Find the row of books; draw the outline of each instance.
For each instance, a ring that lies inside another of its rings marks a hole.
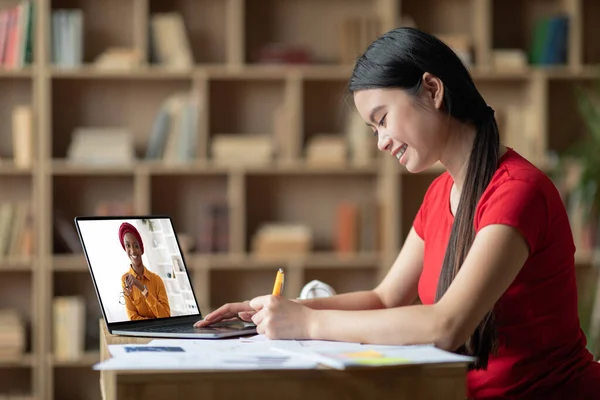
[[[86,331],[85,316],[85,299],[81,296],[58,296],[53,298],[52,311],[52,318],[53,322],[52,339],[54,358],[59,361],[73,360],[77,360],[81,358],[85,351],[85,337]]]
[[[58,67],[67,67],[72,68],[81,66],[83,62],[83,58],[84,20],[83,11],[79,9],[55,9],[52,13],[52,34],[51,51],[53,64]]]
[[[0,309],[0,362],[5,362],[18,361],[23,355],[26,349],[26,333],[25,324],[21,315],[15,309]]]
[[[148,160],[161,160],[165,162],[182,162],[191,161],[199,156],[199,116],[204,106],[195,92],[176,92],[167,97],[159,107],[153,121],[144,158]],[[207,154],[202,154],[217,163],[234,164],[266,164],[277,158],[288,158],[291,154],[290,145],[293,141],[290,137],[290,114],[284,105],[273,111],[271,130],[266,132],[238,133],[212,133],[208,140]],[[348,109],[341,115],[343,127],[341,133],[326,132],[314,134],[308,142],[307,158],[312,164],[350,163],[354,165],[367,165],[373,160],[375,147],[369,135],[369,130],[357,112]],[[82,151],[82,156],[89,153]]]
[[[375,202],[353,201],[345,200],[338,203],[332,219],[334,226],[331,246],[333,251],[339,255],[349,255],[361,252],[376,252],[381,250],[380,230],[381,226],[379,205]],[[250,241],[251,252],[256,255],[266,257],[273,256],[307,254],[314,250],[316,246],[315,239],[315,234],[311,227],[301,223],[270,222],[260,225]]]
[[[23,0],[18,3],[0,10],[0,65],[7,69],[21,68],[32,63],[33,57],[32,39],[33,33],[34,5],[32,0]]]
[[[567,60],[567,53],[568,31],[569,18],[565,15],[558,14],[556,15],[551,15],[538,18],[534,26],[532,42],[530,52],[530,63],[536,65],[550,65],[565,64]]]
[[[53,224],[54,242],[53,251],[56,253],[81,253],[83,250],[73,221],[66,214],[62,209],[55,209],[53,215]],[[100,216],[123,215],[134,215],[134,210],[133,203],[128,201],[98,201],[92,214]]]
[[[0,258],[27,258],[32,256],[34,252],[34,230],[31,203],[22,201],[16,202],[7,201],[0,204]]]

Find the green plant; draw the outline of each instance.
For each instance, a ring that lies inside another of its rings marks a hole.
[[[150,232],[154,232],[156,230],[156,226],[154,221],[150,219],[142,219],[142,223],[148,228]]]
[[[566,151],[565,156],[570,159],[576,161],[579,167],[579,176],[575,188],[580,194],[582,204],[588,212],[587,217],[592,217],[591,213],[595,214],[596,210],[600,209],[600,97],[600,80],[599,78],[590,89],[581,85],[575,85],[575,96],[577,103],[577,108],[582,119],[584,121],[586,134],[571,147]]]
[[[579,114],[584,123],[585,129],[584,135],[573,144],[562,156],[556,171],[561,178],[571,180],[567,185],[569,202],[577,202],[577,207],[581,207],[583,220],[590,224],[593,230],[593,244],[594,250],[597,246],[596,234],[600,212],[600,79],[597,79],[591,86],[575,85],[574,94]],[[596,359],[599,357],[600,337],[595,319],[599,318],[600,310],[596,310],[597,298],[600,294],[597,282],[588,282],[590,290],[584,290],[588,295],[580,300],[579,311],[582,328],[588,339],[588,349],[594,354]],[[566,177],[572,169],[568,168],[576,165],[576,176]]]

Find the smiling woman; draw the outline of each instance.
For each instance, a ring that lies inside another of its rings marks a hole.
[[[339,294],[325,298],[292,300],[266,294],[242,303],[225,304],[196,324],[203,326],[235,316],[255,322],[258,331],[270,339],[313,339],[396,345],[433,344],[440,348],[474,356],[475,360],[467,376],[468,398],[473,399],[598,399],[600,392],[600,364],[594,362],[579,323],[574,258],[575,248],[566,210],[558,191],[549,177],[513,149],[501,144],[494,111],[483,98],[457,54],[440,39],[417,29],[404,27],[387,32],[372,43],[357,60],[349,85],[359,115],[375,132],[378,149],[393,156],[412,173],[421,172],[439,162],[447,169],[428,188],[400,252],[381,283],[375,289]],[[423,304],[414,304],[418,295]]]
[[[128,222],[125,222],[120,225],[119,232],[119,239],[123,248],[131,262],[129,271],[123,275],[121,279],[123,290],[125,297],[125,303],[127,314],[130,320],[135,320],[170,317],[170,307],[164,283],[159,275],[150,271],[143,265],[142,256],[144,253],[144,245],[140,234],[136,228]]]

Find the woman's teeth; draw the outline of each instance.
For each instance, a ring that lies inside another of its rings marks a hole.
[[[399,160],[403,155],[408,147],[407,144],[403,144],[400,149],[396,154],[396,158]]]

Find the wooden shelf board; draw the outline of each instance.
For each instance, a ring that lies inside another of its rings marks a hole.
[[[25,168],[16,166],[12,161],[8,160],[2,160],[0,163],[0,176],[4,175],[13,176],[23,176],[32,175],[34,167],[29,167]]]
[[[24,353],[19,359],[15,360],[0,360],[0,369],[5,368],[13,368],[34,367],[35,363],[34,355],[30,353]]]
[[[600,259],[600,250],[593,251],[595,250],[576,250],[575,257],[575,262],[576,266],[581,267],[587,267],[594,266]]]
[[[318,174],[368,174],[377,173],[379,165],[376,160],[365,166],[355,166],[350,164],[338,165],[311,165],[302,160],[290,162],[278,162],[262,166],[260,165],[253,166],[249,165],[241,168],[247,172],[254,174],[275,174],[279,173],[290,174],[309,174],[313,175]]]
[[[77,254],[66,254],[54,255],[52,259],[52,266],[54,271],[76,271],[80,272],[87,271],[88,267],[87,262],[83,253]]]
[[[7,271],[29,271],[34,269],[35,261],[36,261],[34,257],[7,257],[0,260],[0,272]]]
[[[0,78],[33,78],[34,74],[34,70],[31,66],[27,66],[27,67],[11,69],[5,68],[0,68]]]
[[[315,267],[332,268],[349,268],[376,267],[381,260],[379,253],[362,253],[343,255],[339,255],[334,252],[317,252],[304,255],[290,256],[261,256],[250,253],[234,254],[195,254],[185,258],[190,260],[190,264],[196,265],[200,268],[207,268],[216,270],[231,269],[264,269],[272,266],[301,265],[307,268]]]
[[[309,80],[350,80],[354,65],[322,65],[310,64],[306,65],[282,64],[248,64],[242,65],[216,64],[198,64],[190,69],[170,69],[155,65],[138,67],[130,70],[111,70],[99,69],[89,64],[84,66],[75,68],[64,68],[50,67],[50,77],[57,79],[143,79],[165,80],[178,79],[190,79],[194,77],[206,77],[210,79],[238,79],[281,80],[292,75]],[[496,69],[492,67],[483,68],[476,65],[470,68],[470,72],[473,78],[479,80],[519,80],[528,79],[539,70],[550,78],[569,79],[588,79],[598,77],[600,73],[600,66],[585,65],[580,68],[574,69],[568,66],[526,66],[522,68],[508,69]],[[23,78],[32,78],[34,74],[31,68],[15,70],[0,70],[0,78],[18,77]]]
[[[226,164],[209,160],[198,160],[188,163],[167,163],[160,161],[151,161],[139,160],[130,165],[88,165],[81,163],[74,163],[61,159],[53,159],[52,164],[52,175],[64,175],[68,176],[81,175],[132,175],[139,172],[143,172],[153,175],[163,175],[178,174],[193,175],[204,174],[208,175],[215,174],[225,174],[237,171],[242,171],[255,174],[275,174],[279,173],[292,174],[366,174],[375,173],[379,170],[377,160],[366,166],[339,165],[323,166],[312,166],[301,160],[294,162],[274,162],[262,164],[238,164],[234,163]]]
[[[77,163],[62,159],[53,159],[51,168],[53,175],[129,175],[133,175],[136,165],[137,164],[125,165],[96,165],[81,163]]]
[[[56,360],[52,354],[49,358],[52,361],[50,361],[54,367],[88,367],[92,366],[100,361],[100,354],[98,350],[92,350],[90,351],[86,351],[80,358],[73,360]]]
[[[52,67],[50,71],[50,77],[57,79],[143,79],[167,80],[174,79],[190,79],[193,75],[194,69],[180,70],[175,70],[156,67],[142,67],[129,70],[123,69],[101,69],[97,68],[92,65],[86,65],[82,67],[72,68],[62,68]]]

